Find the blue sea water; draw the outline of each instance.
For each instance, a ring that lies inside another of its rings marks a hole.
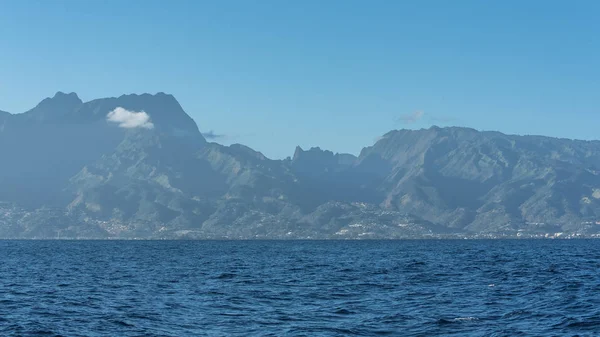
[[[600,336],[600,240],[518,240],[480,241],[462,240],[432,241],[0,241],[0,335],[5,336],[288,336],[378,336]]]

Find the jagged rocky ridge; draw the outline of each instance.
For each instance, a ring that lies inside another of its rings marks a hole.
[[[23,114],[0,113],[0,152],[3,157],[0,175],[0,238],[236,238],[409,238],[457,235],[540,235],[560,232],[592,236],[600,231],[600,149],[600,142],[571,140],[536,136],[513,136],[464,128],[438,128],[391,131],[357,157],[313,148],[306,151],[298,147],[292,157],[285,160],[272,160],[243,145],[224,146],[207,142],[174,97],[163,93],[125,96],[82,102],[76,94],[58,93]],[[134,112],[146,112],[154,127],[123,128],[106,120],[108,113],[119,107]]]

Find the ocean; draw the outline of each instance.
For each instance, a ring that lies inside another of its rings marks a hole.
[[[0,336],[381,336],[600,336],[600,240],[426,240],[384,241],[0,241]]]

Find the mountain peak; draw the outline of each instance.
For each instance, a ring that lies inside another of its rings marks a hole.
[[[325,172],[332,172],[339,171],[353,165],[357,158],[350,154],[346,154],[334,153],[328,150],[323,150],[319,147],[312,147],[305,152],[301,147],[297,146],[292,160],[292,164],[296,172],[307,174],[321,174]]]
[[[45,98],[35,107],[24,114],[38,121],[48,121],[60,119],[70,114],[82,106],[83,102],[74,92],[66,93],[59,91],[52,97]]]
[[[109,99],[111,106],[107,105],[108,109],[106,108],[100,109],[104,114],[117,107],[121,107],[130,111],[147,113],[157,130],[180,136],[191,137],[200,141],[205,142],[195,122],[183,109],[178,101],[173,95],[162,92],[154,94],[145,93],[141,94],[131,94],[123,95],[115,99]]]
[[[302,154],[305,151],[299,146],[300,145],[296,146],[293,157],[294,160],[298,159]]]
[[[117,97],[119,98],[136,97],[152,97],[156,96],[154,94],[146,93],[130,93],[126,94],[123,94]]]
[[[65,93],[61,91],[57,91],[53,97],[48,97],[41,101],[36,107],[45,106],[50,106],[57,107],[69,105],[78,105],[84,102],[79,98],[77,94],[73,92],[69,93]]]
[[[42,101],[38,106],[42,105],[46,105],[52,108],[66,108],[70,109],[79,105],[83,104],[83,102],[78,96],[75,92],[66,93],[59,91],[51,98],[47,98]]]
[[[117,100],[124,108],[138,110],[143,110],[151,114],[157,115],[159,114],[171,118],[185,113],[179,102],[177,100],[173,95],[162,92],[159,92],[155,94],[146,93],[138,94],[127,94],[119,96]]]
[[[157,92],[156,94],[146,93],[137,94],[137,93],[124,94],[118,97],[118,99],[146,100],[161,101],[166,101],[177,102],[176,98],[171,94],[170,94],[163,92]]]
[[[78,96],[75,92],[67,93],[58,90],[52,98],[49,97],[43,100],[40,104],[44,103],[45,104],[52,104],[57,106],[60,105],[78,105],[84,103]]]
[[[81,102],[83,102],[81,100],[75,92],[66,93],[61,91],[57,91],[59,92],[56,92],[53,98],[54,99],[64,99],[77,100]]]

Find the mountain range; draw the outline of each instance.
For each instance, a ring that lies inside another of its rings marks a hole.
[[[570,235],[593,236],[600,233],[600,142],[552,138],[540,136],[517,136],[458,127],[390,131],[371,146],[365,147],[358,156],[336,153],[318,148],[304,149],[297,147],[292,157],[282,160],[273,160],[242,144],[226,146],[206,141],[195,122],[172,96],[164,93],[120,96],[83,102],[76,94],[59,92],[28,111],[16,114],[0,111],[0,238],[162,238],[205,239],[356,239],[476,236],[482,237]]]

